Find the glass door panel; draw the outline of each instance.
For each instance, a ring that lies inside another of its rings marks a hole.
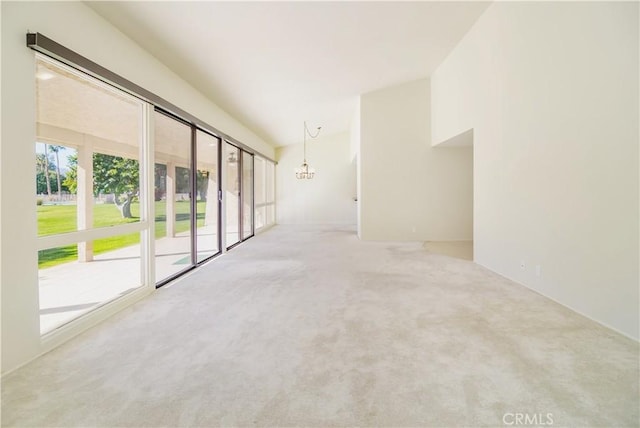
[[[37,236],[38,250],[38,280],[40,333],[45,334],[146,284],[141,274],[143,262],[140,256],[140,236],[143,229],[139,213],[141,184],[140,163],[142,148],[143,102],[105,84],[98,80],[50,59],[38,56],[35,69],[36,107],[35,167]],[[101,239],[95,239],[93,231],[103,227]]]
[[[265,160],[254,155],[254,178],[255,176],[254,185],[254,207],[255,205],[254,224],[255,230],[259,230],[265,226],[266,218],[266,210],[265,206],[266,198],[265,175],[266,174],[265,165]]]
[[[172,277],[193,265],[192,257],[191,220],[192,215],[190,198],[191,192],[190,166],[191,160],[191,127],[160,112],[155,112],[155,119],[155,236],[155,250],[156,282],[161,282]]]
[[[218,151],[220,143],[218,138],[198,130],[196,137],[197,161],[196,184],[196,238],[197,262],[202,261],[220,252],[219,239],[219,201],[218,197],[219,185]]]
[[[242,238],[243,240],[253,236],[253,176],[254,170],[253,155],[242,150],[242,220],[243,224],[242,231]]]
[[[226,142],[223,157],[225,164],[225,177],[226,181],[225,186],[226,227],[226,246],[228,248],[240,241],[240,167],[240,149]]]

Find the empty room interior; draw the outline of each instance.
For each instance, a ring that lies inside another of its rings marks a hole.
[[[640,2],[421,2],[1,1],[0,275],[1,283],[1,426],[6,427],[492,427],[507,426],[640,427],[640,175]]]

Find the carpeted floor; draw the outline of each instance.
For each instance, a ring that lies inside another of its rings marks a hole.
[[[638,344],[473,263],[427,252],[420,243],[361,243],[350,230],[277,226],[170,286],[3,379],[2,392],[2,423],[3,427],[44,426],[158,427],[271,426],[506,426],[535,419],[536,425],[630,427],[639,425]]]

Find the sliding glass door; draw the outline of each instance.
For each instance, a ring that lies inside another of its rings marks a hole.
[[[52,59],[37,54],[34,72],[36,95],[34,164],[36,200],[39,302],[41,334],[46,334],[93,310],[131,293],[143,292],[146,287],[160,286],[221,252],[224,242],[228,249],[254,235],[256,217],[268,220],[269,212],[255,213],[255,157],[238,142],[230,143],[203,129],[197,119],[184,120],[138,97]],[[268,203],[268,194],[260,199],[261,203]],[[267,173],[262,167],[260,177]]]
[[[224,158],[225,162],[225,185],[226,245],[228,249],[254,235],[254,155],[239,148],[228,142],[225,142]]]
[[[220,171],[219,167],[220,147],[220,139],[174,117],[157,110],[155,116],[155,188],[156,282],[161,284],[213,256],[220,252]]]
[[[253,190],[254,184],[254,156],[248,152],[242,151],[242,215],[242,239],[245,240],[254,235],[253,227],[254,205],[254,194]]]
[[[143,206],[148,202],[141,177],[144,170],[141,162],[144,143],[142,136],[146,110],[143,102],[125,94],[93,78],[47,58],[38,57],[36,63],[36,133],[34,166],[36,199],[40,332],[45,334],[99,307],[146,285],[145,262],[141,257],[141,237],[146,236],[148,220]]]
[[[196,157],[197,161],[196,182],[196,242],[197,262],[199,263],[219,253],[220,249],[220,238],[219,229],[220,215],[219,187],[220,178],[219,159],[220,139],[197,129],[196,136]]]
[[[240,182],[241,178],[240,173],[240,157],[241,153],[240,149],[226,141],[224,154],[225,166],[225,177],[226,181],[225,186],[226,242],[227,249],[241,241],[240,227]]]
[[[192,267],[192,238],[191,221],[192,217],[191,196],[191,126],[156,110],[154,131],[155,139],[155,251],[156,283],[174,277],[182,271]]]

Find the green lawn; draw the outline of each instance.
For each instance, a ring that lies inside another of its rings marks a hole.
[[[70,232],[77,230],[76,221],[76,205],[43,205],[37,207],[38,229],[38,235],[42,236]],[[98,204],[94,206],[94,227],[104,227],[125,224],[139,221],[139,203],[133,203],[131,209],[134,218],[124,219],[114,204]],[[46,268],[77,259],[77,245],[67,246],[38,251],[39,268]],[[140,233],[125,234],[93,241],[94,249],[94,254],[99,254],[120,248],[139,243],[140,239]],[[183,232],[189,230],[190,206],[188,201],[176,202],[176,232]],[[166,201],[157,201],[155,205],[155,233],[157,239],[166,236]],[[205,202],[198,201],[197,206],[197,226],[200,227],[204,225]]]

